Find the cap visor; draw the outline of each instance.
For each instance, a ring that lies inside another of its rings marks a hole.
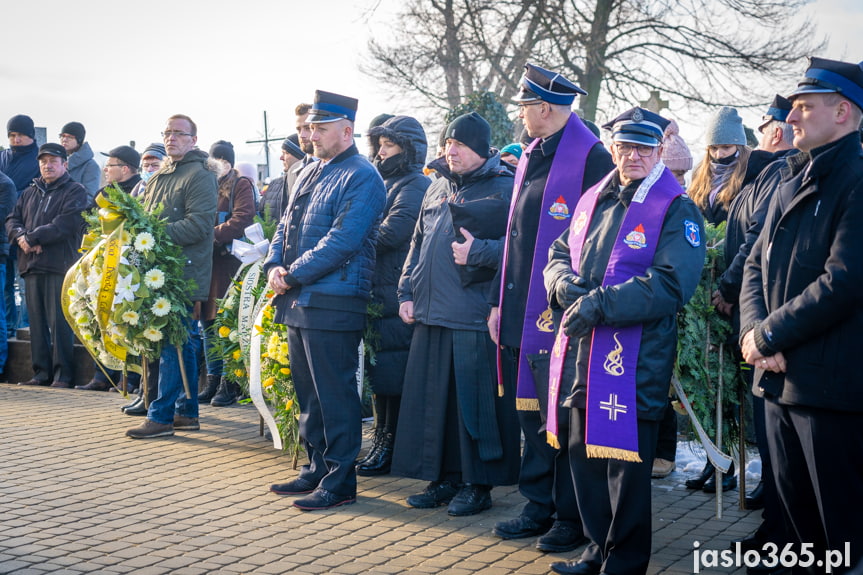
[[[816,94],[833,93],[837,93],[836,90],[826,88],[814,85],[803,85],[805,86],[800,86],[793,92],[787,96],[788,100],[796,96],[804,94]]]
[[[309,123],[329,123],[341,120],[346,119],[346,118],[339,116],[322,115],[316,114],[312,114],[308,116],[306,121]]]
[[[661,144],[656,138],[646,135],[628,132],[619,132],[612,136],[612,141],[616,143],[629,143],[639,145],[644,145],[652,147],[657,147]]]

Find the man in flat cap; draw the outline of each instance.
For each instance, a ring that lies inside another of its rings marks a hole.
[[[311,141],[318,161],[307,165],[298,178],[264,264],[270,286],[274,291],[275,321],[287,325],[292,375],[301,411],[299,432],[310,461],[293,481],[272,485],[270,491],[280,495],[308,495],[292,502],[295,507],[307,511],[332,508],[356,502],[355,460],[361,446],[361,407],[356,385],[357,351],[365,324],[375,258],[375,242],[386,198],[384,183],[375,167],[356,149],[353,139],[357,99],[318,90],[307,120],[311,125]]]
[[[560,450],[546,443],[544,423],[548,376],[548,353],[554,342],[553,326],[542,275],[551,244],[568,226],[571,214],[583,191],[594,185],[614,168],[609,152],[571,109],[575,97],[586,92],[562,76],[528,63],[515,100],[530,141],[519,162],[515,178],[513,207],[510,213],[501,267],[491,291],[491,309],[488,325],[492,339],[499,344],[499,377],[516,388],[516,403],[521,427],[525,437],[518,488],[528,501],[518,517],[497,523],[493,532],[504,540],[542,535],[535,546],[541,551],[558,553],[572,550],[585,541],[571,478],[566,438],[563,433]],[[578,292],[573,285],[562,297]]]
[[[793,543],[807,546],[817,559],[827,552],[845,553],[847,543],[850,547],[850,566],[858,565],[863,557],[863,525],[858,514],[863,505],[863,479],[859,467],[863,456],[863,391],[859,368],[854,360],[863,330],[863,253],[860,249],[860,223],[863,219],[863,162],[858,131],[863,113],[863,65],[812,57],[803,79],[789,98],[793,105],[785,121],[794,128],[794,146],[803,152],[789,157],[759,236],[748,258],[741,289],[741,347],[745,360],[755,366],[753,393],[764,396],[767,437],[771,463],[784,518],[791,528]],[[811,572],[824,572],[823,567],[813,564]],[[846,564],[833,572],[846,572]]]
[[[84,223],[81,213],[88,207],[88,197],[85,188],[72,180],[67,171],[67,152],[60,144],[48,143],[40,147],[38,157],[41,176],[25,189],[6,221],[6,231],[10,241],[19,248],[18,267],[21,276],[25,279],[27,308],[29,312],[31,353],[34,373],[33,378],[18,385],[49,385],[62,388],[71,388],[74,374],[73,333],[62,312],[61,301],[63,281],[67,270],[78,258]]]
[[[114,148],[106,153],[101,151],[102,155],[107,156],[107,160],[103,168],[103,174],[107,185],[99,189],[97,196],[104,193],[105,188],[114,184],[126,193],[131,193],[141,180],[139,173],[140,155],[132,146],[123,145]],[[105,373],[96,363],[93,378],[87,384],[74,386],[78,389],[93,391],[110,391],[114,385],[119,386],[122,372],[118,370],[105,369]],[[137,374],[130,373],[130,379],[138,380]]]
[[[407,504],[416,508],[433,508],[448,504],[447,513],[453,516],[475,515],[492,507],[491,489],[495,485],[511,485],[517,481],[520,444],[513,387],[496,393],[495,347],[485,326],[489,310],[487,294],[499,263],[512,189],[512,174],[490,144],[491,130],[487,121],[474,111],[457,117],[445,128],[445,154],[428,165],[440,175],[428,187],[398,286],[399,316],[414,327],[407,363],[391,473],[429,481],[424,492],[407,497]]]
[[[547,431],[550,442],[558,438],[557,399],[562,396],[570,415],[569,436],[570,465],[585,533],[590,540],[579,561],[552,563],[555,573],[589,575],[602,573],[634,575],[647,573],[651,549],[651,475],[660,421],[664,413],[677,345],[676,315],[696,290],[706,252],[701,236],[702,216],[660,159],[662,137],[669,120],[642,108],[632,108],[603,127],[612,131],[612,155],[617,168],[583,195],[573,210],[570,226],[554,243],[543,275],[559,334],[551,351]]]

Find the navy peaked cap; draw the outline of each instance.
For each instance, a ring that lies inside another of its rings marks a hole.
[[[795,96],[810,93],[840,93],[863,110],[863,62],[856,64],[815,57],[811,57],[809,65],[802,80],[798,84],[797,88],[788,96],[792,101]]]
[[[326,123],[346,119],[354,122],[358,104],[358,99],[320,90],[316,90],[313,103],[307,119],[308,123]]]
[[[541,100],[554,104],[571,105],[578,94],[587,95],[586,91],[576,85],[560,74],[545,69],[536,65],[528,63],[525,66],[525,71],[519,83],[520,89],[513,102],[527,102]]]
[[[611,131],[613,142],[623,142],[656,147],[662,143],[664,132],[670,121],[655,113],[640,107],[633,107],[607,123],[603,125],[603,129]]]
[[[770,122],[773,121],[785,122],[792,107],[791,101],[784,97],[777,94],[774,98],[767,111],[762,117],[762,122],[759,126],[759,131]]]

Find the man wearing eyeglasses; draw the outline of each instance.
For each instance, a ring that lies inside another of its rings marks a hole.
[[[705,254],[701,214],[660,159],[662,138],[669,120],[642,108],[632,108],[603,127],[612,132],[612,155],[617,168],[583,195],[573,211],[570,226],[553,244],[544,277],[558,333],[550,359],[550,386],[547,434],[551,442],[558,434],[556,399],[563,396],[570,418],[568,436],[571,469],[584,530],[590,541],[578,561],[552,563],[555,573],[589,575],[604,573],[642,574],[647,572],[651,549],[651,475],[659,424],[665,409],[677,344],[676,314],[692,296],[698,284]],[[556,295],[570,290],[570,285],[579,291],[572,304]]]
[[[140,162],[140,154],[133,148],[125,145],[116,147],[107,153],[100,153],[108,157],[103,169],[103,173],[106,185],[97,192],[96,197],[105,193],[105,188],[112,185],[116,185],[126,193],[131,193],[132,189],[142,180],[138,172],[138,166]],[[118,370],[105,369],[104,373],[97,363],[94,370],[94,376],[88,384],[75,386],[78,389],[92,391],[110,391],[114,385],[119,385],[122,372]],[[95,199],[91,207],[95,206]]]
[[[584,539],[570,473],[567,448],[555,449],[548,445],[542,432],[548,377],[548,354],[554,339],[542,272],[548,260],[548,247],[567,227],[571,213],[582,192],[596,183],[613,169],[611,157],[603,145],[571,109],[576,96],[586,92],[559,74],[528,63],[515,99],[530,142],[521,159],[516,174],[513,208],[510,215],[503,259],[491,296],[492,307],[488,323],[491,338],[498,344],[500,378],[506,379],[505,388],[516,388],[518,416],[525,439],[519,478],[519,490],[528,501],[519,516],[496,524],[493,533],[506,540],[540,535],[535,547],[544,552],[567,552],[582,544]]]
[[[167,164],[150,178],[141,199],[146,210],[151,211],[158,205],[162,206],[161,216],[167,223],[167,234],[181,248],[187,261],[184,280],[194,282],[195,290],[190,299],[195,303],[208,300],[212,268],[212,253],[217,204],[217,176],[207,168],[208,155],[197,148],[197,126],[188,116],[177,114],[169,118],[162,135],[168,157]],[[146,420],[143,424],[126,432],[127,436],[140,439],[174,435],[175,430],[199,430],[198,411],[198,377],[194,338],[190,337],[182,347],[183,363],[190,397],[186,397],[177,349],[169,345],[164,346],[161,354],[158,383],[158,396],[149,406]],[[189,321],[190,334],[194,322]]]

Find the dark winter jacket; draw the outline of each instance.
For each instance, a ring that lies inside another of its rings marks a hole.
[[[774,160],[771,153],[761,150],[755,150],[751,152],[748,160],[745,174],[741,186],[741,190],[752,182],[770,162]],[[711,206],[709,205],[702,210],[703,215],[706,222],[717,225],[726,220],[729,207],[718,201]]]
[[[451,245],[456,239],[449,203],[459,204],[484,199],[493,199],[509,205],[513,184],[513,174],[501,164],[499,153],[495,152],[480,168],[468,174],[460,175],[451,173],[443,157],[428,165],[442,176],[433,181],[426,194],[399,284],[398,296],[400,302],[413,301],[414,316],[418,322],[455,329],[480,331],[487,330],[486,322],[490,308],[486,297],[494,274],[487,280],[464,285],[454,260]],[[496,239],[475,239],[468,257],[468,265],[495,271],[499,265],[503,244],[503,237]],[[501,227],[505,230],[507,213],[503,211]]]
[[[75,181],[83,185],[87,191],[89,197],[93,198],[100,187],[101,177],[101,170],[94,158],[94,154],[88,142],[84,142],[77,151],[68,156],[68,172],[73,181]]]
[[[633,196],[641,180],[632,183],[618,194],[619,180],[616,174],[604,188],[597,202],[581,254],[581,268],[590,272],[586,275],[577,275],[572,269],[567,230],[554,242],[549,252],[549,262],[544,272],[545,284],[557,329],[563,313],[571,302],[559,302],[555,296],[561,281],[581,286],[584,294],[581,298],[594,299],[601,313],[599,324],[620,327],[641,323],[643,327],[636,370],[636,390],[638,418],[659,421],[665,411],[677,345],[676,315],[693,295],[699,281],[705,254],[702,217],[698,208],[687,196],[682,195],[673,200],[666,214],[652,263],[644,275],[634,277],[620,284],[602,287],[609,259],[621,225]],[[560,389],[570,392],[563,406],[584,408],[586,400],[586,383],[591,340],[589,336],[576,340],[570,339],[564,374],[572,374],[569,381],[562,381]],[[703,232],[698,246],[693,246],[686,238],[685,220],[696,223]]]
[[[12,212],[16,203],[18,194],[14,182],[7,175],[0,171],[0,221],[5,223],[6,219]],[[3,265],[9,253],[10,246],[7,234],[0,234],[0,265]]]
[[[77,259],[83,231],[83,221],[82,212],[87,208],[89,199],[83,186],[71,180],[67,173],[48,185],[41,177],[36,179],[23,193],[16,203],[12,213],[6,220],[6,230],[9,241],[16,244],[22,234],[32,247],[41,246],[42,253],[18,251],[18,267],[20,275],[39,274],[64,274]]]
[[[312,156],[306,156],[304,159],[293,164],[287,172],[283,172],[279,177],[272,179],[265,193],[261,198],[257,210],[261,217],[277,222],[281,219],[288,202],[289,195],[300,173],[305,166],[315,160]]]
[[[741,295],[741,339],[752,329],[758,349],[766,357],[782,351],[788,368],[784,374],[756,370],[752,392],[780,398],[781,403],[853,412],[863,412],[863,390],[859,367],[853,359],[859,351],[863,324],[863,252],[860,248],[860,224],[863,220],[863,154],[861,147],[857,131],[813,151],[790,156],[779,187],[774,193],[761,234],[754,245],[745,267]]]
[[[361,314],[358,319],[363,323],[370,291],[375,261],[375,245],[378,229],[386,198],[386,192],[380,175],[367,159],[358,153],[356,146],[351,147],[324,164],[315,161],[304,168],[297,181],[284,216],[278,226],[264,265],[265,273],[275,266],[284,266],[289,273],[283,278],[292,288],[286,293],[276,297],[273,304],[277,307],[276,322],[301,327],[312,327],[308,325],[297,325],[313,319],[305,310],[333,310],[343,313]],[[353,325],[341,327],[334,325],[315,325],[317,329],[355,329]]]
[[[38,161],[38,145],[34,142],[26,146],[11,146],[10,148],[0,151],[0,171],[6,174],[14,183],[19,194],[32,183],[34,179],[39,177],[40,173]]]
[[[729,206],[724,247],[724,253],[726,268],[718,282],[718,288],[725,301],[737,305],[739,296],[745,262],[762,228],[770,199],[780,180],[780,170],[786,165],[785,156],[798,151],[792,149],[778,152],[772,155],[773,161],[768,164],[754,180],[744,186]]]
[[[203,305],[201,311],[201,319],[208,320],[215,319],[217,308],[216,299],[224,298],[233,277],[240,265],[240,261],[230,253],[233,240],[243,238],[246,228],[253,223],[255,212],[254,186],[248,177],[240,177],[238,172],[233,169],[219,180],[218,207],[216,223],[214,230],[214,247],[212,257],[212,275],[208,299]]]
[[[397,292],[399,280],[425,193],[431,182],[422,172],[427,151],[426,137],[422,126],[412,117],[396,116],[370,131],[369,137],[374,157],[374,164],[383,177],[387,192],[386,204],[377,239],[375,269],[372,281],[372,302],[379,310],[380,317],[373,319],[371,326],[375,333],[376,363],[368,367],[374,392],[386,395],[400,395],[407,357],[413,330],[412,325],[404,323],[398,315],[399,307]],[[382,161],[377,155],[380,148],[379,140],[382,135],[402,147],[402,153]]]
[[[186,258],[185,280],[194,282],[195,289],[191,296],[191,301],[206,301],[209,295],[212,267],[212,255],[217,203],[217,177],[207,166],[207,154],[194,148],[177,162],[166,160],[161,169],[150,177],[141,200],[146,210],[151,211],[160,205],[164,208],[159,216],[168,223],[166,229],[169,236],[182,250]]]
[[[281,218],[287,203],[288,194],[289,190],[286,183],[287,178],[287,174],[284,172],[277,177],[272,179],[261,197],[257,211],[261,216],[269,221],[278,222]]]

